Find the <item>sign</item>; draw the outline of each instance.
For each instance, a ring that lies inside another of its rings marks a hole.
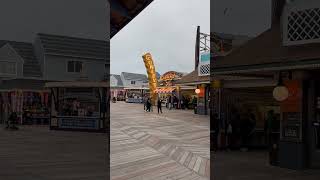
[[[200,62],[206,62],[210,61],[210,52],[205,52],[201,54],[200,57]]]
[[[299,81],[285,81],[284,83],[288,90],[288,98],[280,103],[280,107],[282,112],[300,112],[301,106],[302,97],[302,93],[301,82]]]
[[[301,119],[301,113],[299,112],[285,112],[284,114],[283,112],[282,125],[282,137],[286,139],[296,140],[300,140],[301,138],[301,128],[302,124]]]
[[[160,80],[163,81],[171,81],[175,79],[178,79],[182,77],[182,73],[179,73],[174,71],[171,71],[167,72],[160,77]]]
[[[296,81],[289,80],[291,81],[285,81],[284,84],[288,89],[288,98],[280,103],[280,109],[282,114],[281,129],[281,139],[283,139],[291,141],[300,141],[302,137],[302,115],[301,111],[302,101],[302,86],[301,81]]]

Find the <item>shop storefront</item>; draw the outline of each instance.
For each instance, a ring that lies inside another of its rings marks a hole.
[[[319,67],[320,63],[319,59],[320,39],[311,39],[309,35],[316,32],[311,30],[307,33],[299,29],[301,24],[308,25],[316,23],[314,18],[303,18],[303,21],[287,21],[294,18],[296,12],[300,13],[304,16],[314,16],[311,12],[320,6],[320,3],[307,3],[303,4],[295,3],[286,6],[283,0],[281,6],[276,3],[280,1],[274,1],[275,9],[278,14],[274,14],[272,21],[271,28],[252,40],[240,47],[221,59],[212,59],[212,65],[211,71],[213,80],[218,80],[223,82],[221,88],[211,91],[217,93],[213,96],[221,97],[220,107],[216,102],[211,114],[218,114],[212,120],[211,142],[214,142],[220,134],[227,131],[226,124],[230,118],[225,118],[236,113],[228,111],[228,107],[222,103],[233,97],[226,90],[232,86],[237,86],[237,89],[231,89],[233,94],[237,94],[243,90],[248,91],[248,87],[255,88],[257,92],[245,98],[239,95],[234,95],[241,98],[235,103],[231,102],[227,104],[236,104],[241,101],[241,107],[249,107],[253,111],[256,122],[255,129],[263,127],[259,116],[272,108],[273,112],[272,121],[277,121],[280,123],[273,123],[279,127],[273,127],[272,130],[279,129],[278,132],[274,131],[265,131],[268,136],[268,149],[270,164],[292,169],[320,168],[319,137],[318,101],[319,83]],[[247,78],[247,80],[240,80],[234,81],[230,78]],[[257,99],[257,103],[250,103],[253,99]],[[264,128],[272,126],[267,123],[265,123]],[[296,40],[295,38],[287,39],[294,36],[302,39]],[[268,78],[273,81],[267,85]],[[267,86],[271,89],[265,92]],[[274,103],[268,103],[273,99]],[[258,140],[261,144],[264,140]],[[241,143],[246,144],[246,140]]]
[[[105,132],[108,125],[107,118],[108,120],[108,113],[109,104],[108,97],[109,97],[107,89],[108,88],[108,84],[104,82],[84,82],[58,82],[46,83],[46,87],[51,90],[51,102],[50,129],[55,130],[75,130],[84,131]]]
[[[0,115],[1,123],[4,123],[8,118],[11,112],[16,112],[18,116],[18,120],[19,124],[37,124],[48,125],[49,121],[49,106],[50,102],[49,97],[49,91],[43,90],[25,90],[19,89],[15,90],[1,90],[0,95],[0,100],[1,104],[0,109]]]
[[[138,88],[139,87],[135,88],[124,88],[125,90],[125,101],[128,103],[143,103],[143,99],[144,97],[149,95],[149,88],[144,87]]]
[[[194,71],[184,76],[179,80],[175,83],[181,87],[181,94],[186,94],[186,96],[183,96],[189,99],[188,101],[189,107],[195,108],[195,113],[201,115],[209,115],[210,113],[210,89],[211,89],[210,85],[209,76],[199,76],[197,70]]]
[[[159,85],[155,91],[158,95],[158,99],[159,98],[163,100],[163,105],[168,107],[169,103],[169,101],[171,101],[170,103],[173,108],[181,108],[181,102],[182,98],[181,93],[181,89],[178,85],[177,87],[175,82],[180,79],[183,75],[184,74],[174,71],[168,71],[161,76],[159,80]]]

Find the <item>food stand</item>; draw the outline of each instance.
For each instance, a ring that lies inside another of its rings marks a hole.
[[[108,82],[77,81],[79,82],[54,82],[46,83],[45,87],[51,89],[51,106],[50,125],[50,129],[55,130],[74,130],[83,131],[106,132],[109,116],[108,111],[109,105],[108,100],[109,96],[108,91]]]

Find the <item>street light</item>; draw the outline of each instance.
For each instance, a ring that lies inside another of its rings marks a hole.
[[[200,93],[200,89],[198,87],[196,90],[195,88],[195,93],[198,94]]]
[[[274,88],[273,92],[273,96],[276,100],[281,102],[282,101],[286,100],[287,99],[289,95],[289,91],[288,89],[283,83],[281,75],[281,71],[279,74],[279,78],[277,86]]]

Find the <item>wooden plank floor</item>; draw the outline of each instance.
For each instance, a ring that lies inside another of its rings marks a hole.
[[[106,159],[107,155],[106,150],[107,138],[106,134],[78,132],[50,131],[47,126],[39,127],[24,126],[18,131],[10,131],[4,130],[2,126],[0,126],[0,179],[3,180],[106,180],[108,176]]]
[[[186,179],[209,179],[210,175],[210,159],[209,116],[204,116],[194,115],[191,111],[183,110],[173,110],[169,111],[164,109],[164,113],[159,115],[155,112],[147,113],[143,111],[143,106],[139,104],[130,104],[118,102],[111,105],[111,179],[116,180],[127,180],[173,179],[171,180]]]

